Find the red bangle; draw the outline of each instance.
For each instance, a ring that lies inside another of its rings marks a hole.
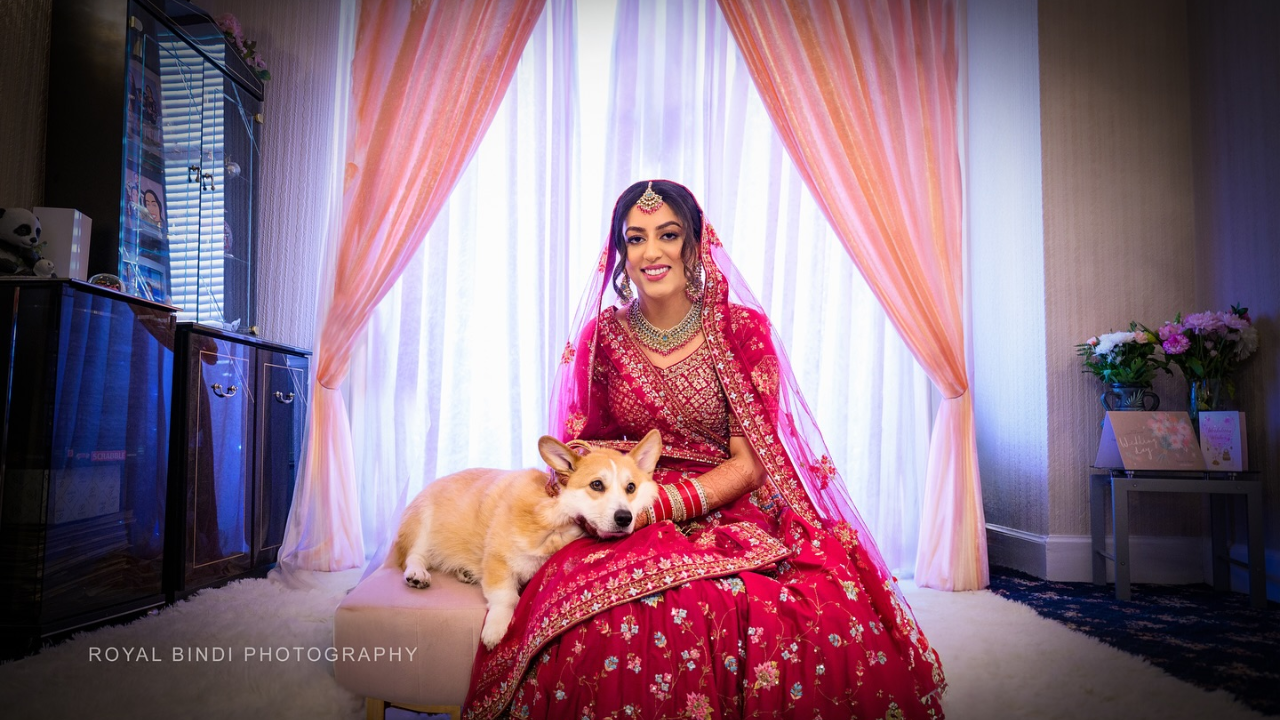
[[[695,492],[690,481],[685,481],[677,484],[678,491],[686,509],[686,519],[690,519],[700,516],[702,511]]]
[[[669,499],[665,491],[662,490],[663,486],[661,486],[659,491],[652,507],[654,523],[672,518],[672,510]]]

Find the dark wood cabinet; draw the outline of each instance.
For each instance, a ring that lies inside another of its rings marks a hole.
[[[180,323],[178,328],[174,406],[175,417],[170,484],[169,588],[174,599],[239,577],[262,574],[274,564],[281,544],[302,449],[303,431],[309,400],[307,351],[232,334],[199,325]]]
[[[165,598],[163,583],[172,381],[176,324],[173,309],[72,280],[0,279],[0,359],[0,398],[4,413],[0,449],[0,645],[7,656],[38,647],[39,638],[161,604]]]

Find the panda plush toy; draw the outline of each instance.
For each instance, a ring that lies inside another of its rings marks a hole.
[[[52,276],[52,269],[47,261],[42,262],[39,251],[43,246],[40,240],[41,227],[39,221],[33,213],[28,210],[20,208],[0,208],[0,275]]]

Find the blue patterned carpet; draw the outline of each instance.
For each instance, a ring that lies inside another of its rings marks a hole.
[[[1224,689],[1258,712],[1280,716],[1280,606],[1273,602],[1267,610],[1251,610],[1248,596],[1241,593],[1216,593],[1207,585],[1133,585],[1131,602],[1116,601],[1113,585],[1097,586],[1090,583],[1049,582],[1011,569],[991,567],[991,590],[1000,596],[1032,607],[1037,613],[1121,650],[1144,658],[1174,676],[1208,690]]]

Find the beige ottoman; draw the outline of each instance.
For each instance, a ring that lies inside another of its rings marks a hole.
[[[432,587],[422,590],[407,587],[399,570],[381,568],[353,588],[336,610],[334,622],[335,678],[345,688],[366,697],[368,719],[383,719],[388,704],[419,712],[449,713],[456,720],[466,695],[486,608],[480,586],[464,584],[444,573],[432,573]]]

